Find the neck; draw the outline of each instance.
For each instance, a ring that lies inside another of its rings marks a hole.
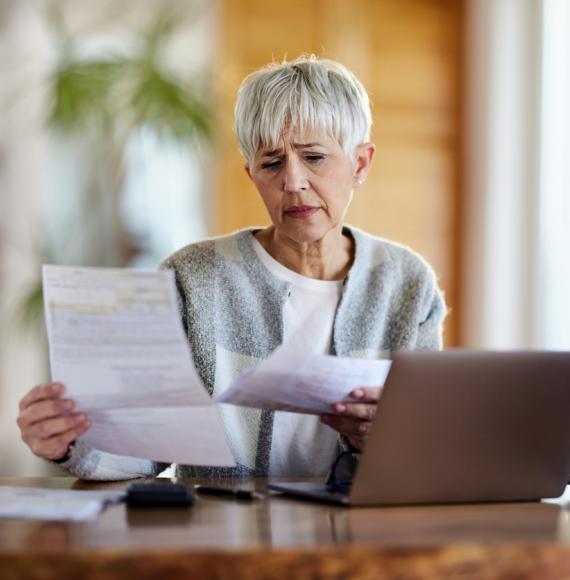
[[[309,242],[299,242],[281,234],[273,225],[256,233],[255,237],[272,257],[286,267],[306,277],[322,280],[341,280],[345,278],[352,264],[354,256],[354,243],[352,238],[342,234],[342,227],[331,231],[322,239]]]

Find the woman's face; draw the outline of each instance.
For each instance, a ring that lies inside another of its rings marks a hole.
[[[330,231],[336,231],[340,234],[343,221],[352,196],[352,192],[367,175],[374,151],[373,144],[363,144],[357,147],[355,159],[346,154],[336,140],[327,134],[311,131],[293,131],[283,136],[275,148],[260,148],[256,153],[252,165],[245,168],[257,188],[267,208],[274,226],[279,234],[284,235],[297,243],[308,243],[322,240]]]

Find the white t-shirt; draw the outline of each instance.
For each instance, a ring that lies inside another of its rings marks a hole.
[[[303,276],[287,268],[273,258],[254,237],[254,247],[258,256],[266,268],[276,277],[291,284],[291,291],[284,307],[283,319],[284,344],[291,344],[300,349],[317,354],[330,354],[334,318],[342,292],[342,281],[327,281],[317,280]],[[270,460],[270,476],[320,477],[327,474],[338,452],[337,432],[320,422],[319,416],[282,412],[275,412]]]

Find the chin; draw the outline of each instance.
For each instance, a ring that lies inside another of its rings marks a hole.
[[[281,231],[291,239],[299,243],[315,243],[320,241],[323,239],[335,229],[333,228],[325,228],[321,226],[308,224],[306,223],[297,225],[294,227],[284,227]]]

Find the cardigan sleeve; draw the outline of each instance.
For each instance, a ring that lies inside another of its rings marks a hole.
[[[87,480],[102,481],[126,480],[144,477],[155,477],[170,465],[149,460],[112,454],[95,449],[80,440],[71,446],[68,459],[63,462],[50,462],[75,477]]]
[[[447,312],[444,300],[442,295],[436,284],[434,283],[428,295],[427,306],[427,313],[419,324],[417,339],[415,349],[424,350],[441,350],[443,347],[443,321]]]

